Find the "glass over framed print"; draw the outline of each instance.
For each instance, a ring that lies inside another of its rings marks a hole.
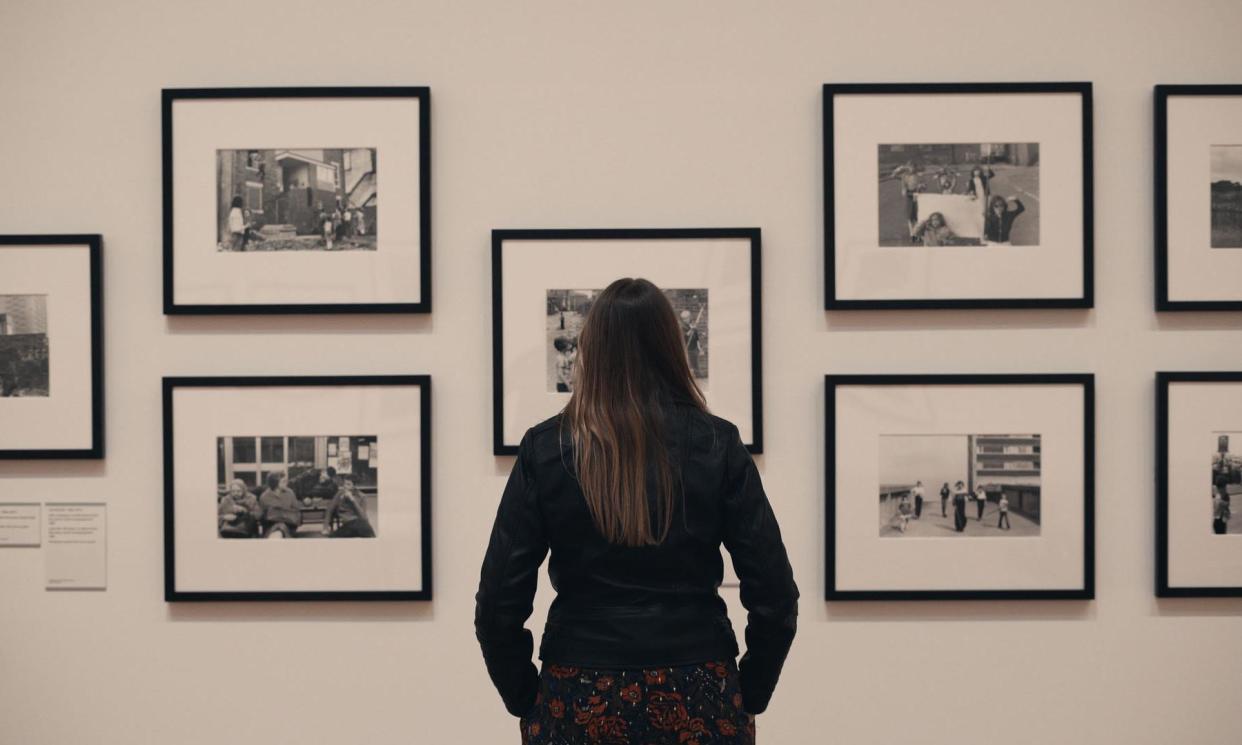
[[[663,289],[679,319],[690,369],[713,412],[735,423],[751,452],[762,452],[760,241],[759,228],[707,228],[699,229],[587,229],[493,230],[492,238],[493,370],[494,454],[515,455],[525,430],[558,413],[569,400],[577,351],[577,337],[594,297],[615,279],[641,276]]]
[[[427,87],[165,89],[163,93],[164,311],[168,314],[420,313],[431,311],[430,240],[430,93]]]
[[[1090,83],[973,83],[965,84],[827,84],[823,86],[825,230],[825,309],[1088,308],[1093,305],[1092,244],[1092,89]]]
[[[1093,520],[1093,377],[1088,374],[981,375],[826,375],[826,599],[831,600],[1085,599],[1094,597]]]
[[[102,243],[99,235],[0,235],[0,459],[99,459],[104,455],[103,325],[102,312]]]
[[[1242,505],[1232,505],[1232,498],[1242,493],[1242,372],[1162,372],[1157,374],[1157,406],[1156,595],[1163,597],[1242,597],[1242,520],[1237,514]]]
[[[431,599],[430,377],[421,375],[397,376],[164,378],[163,385],[165,485],[165,601],[256,600],[427,600]]]
[[[1242,275],[1242,85],[1158,85],[1155,89],[1155,168],[1156,304],[1159,311],[1196,310],[1242,310],[1242,286],[1236,279]]]

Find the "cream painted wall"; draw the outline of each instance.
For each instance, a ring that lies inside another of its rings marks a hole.
[[[517,730],[488,683],[472,634],[472,601],[479,563],[509,460],[491,457],[489,229],[499,227],[759,225],[764,230],[766,453],[760,461],[804,594],[800,633],[771,709],[758,722],[765,743],[1222,743],[1242,741],[1238,694],[1242,602],[1156,601],[1152,593],[1153,373],[1158,369],[1242,369],[1242,335],[1237,314],[1156,315],[1152,303],[1151,85],[1160,82],[1240,82],[1242,3],[1223,2],[761,2],[677,0],[618,2],[313,2],[4,2],[0,11],[0,232],[100,232],[105,236],[108,450],[105,463],[0,463],[0,499],[103,499],[109,504],[109,590],[101,593],[45,593],[39,548],[0,551],[0,743],[517,743]],[[823,601],[823,372],[1095,371],[1098,389],[1098,600],[1088,603],[826,605]],[[429,318],[165,318],[161,313],[159,88],[166,86],[322,85],[428,84],[433,91],[435,313]],[[820,83],[831,81],[1064,80],[1096,83],[1097,309],[1089,312],[823,313]],[[435,377],[435,602],[427,605],[234,604],[169,606],[163,602],[159,380],[165,374],[282,374],[428,372]],[[308,55],[305,38],[325,39]],[[550,599],[544,587],[535,623]]]

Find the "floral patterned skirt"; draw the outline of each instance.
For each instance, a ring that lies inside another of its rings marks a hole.
[[[540,689],[533,710],[520,720],[523,745],[580,745],[598,743],[604,745],[753,745],[755,739],[754,719],[743,711],[737,666],[733,660],[677,667],[640,670],[592,670],[552,664],[545,665],[541,673]]]

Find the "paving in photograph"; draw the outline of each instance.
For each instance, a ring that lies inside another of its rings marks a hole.
[[[957,143],[953,144],[880,144],[878,148],[879,210],[878,240],[880,246],[1014,245],[1027,246],[1039,245],[1040,207],[1039,143]]]
[[[880,537],[1027,537],[1040,535],[1041,493],[1041,435],[1035,434],[881,435],[879,441],[878,529]]]
[[[0,294],[0,397],[48,397],[50,393],[47,296],[31,294]]]
[[[578,350],[578,340],[584,321],[594,299],[602,290],[580,290],[549,289],[547,293],[546,322],[547,391],[552,392],[572,392],[572,373]],[[700,388],[707,390],[709,377],[709,332],[708,289],[663,289],[678,319],[690,369]]]
[[[1210,149],[1211,177],[1211,247],[1216,248],[1242,248],[1242,145],[1211,145]]]
[[[378,441],[376,436],[234,436],[217,438],[217,528],[220,538],[375,538],[378,530]]]
[[[217,250],[232,252],[376,250],[377,231],[377,148],[327,149],[245,149],[217,151]]]

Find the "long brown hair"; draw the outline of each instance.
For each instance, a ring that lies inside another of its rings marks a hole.
[[[609,542],[627,547],[660,544],[668,533],[680,484],[664,445],[665,405],[671,398],[680,398],[703,411],[707,406],[689,367],[685,341],[672,305],[660,289],[645,279],[622,278],[613,282],[594,299],[579,337],[579,352],[573,374],[573,391],[562,419],[569,429],[578,481],[597,528]],[[648,473],[654,474],[655,494],[648,495]]]

